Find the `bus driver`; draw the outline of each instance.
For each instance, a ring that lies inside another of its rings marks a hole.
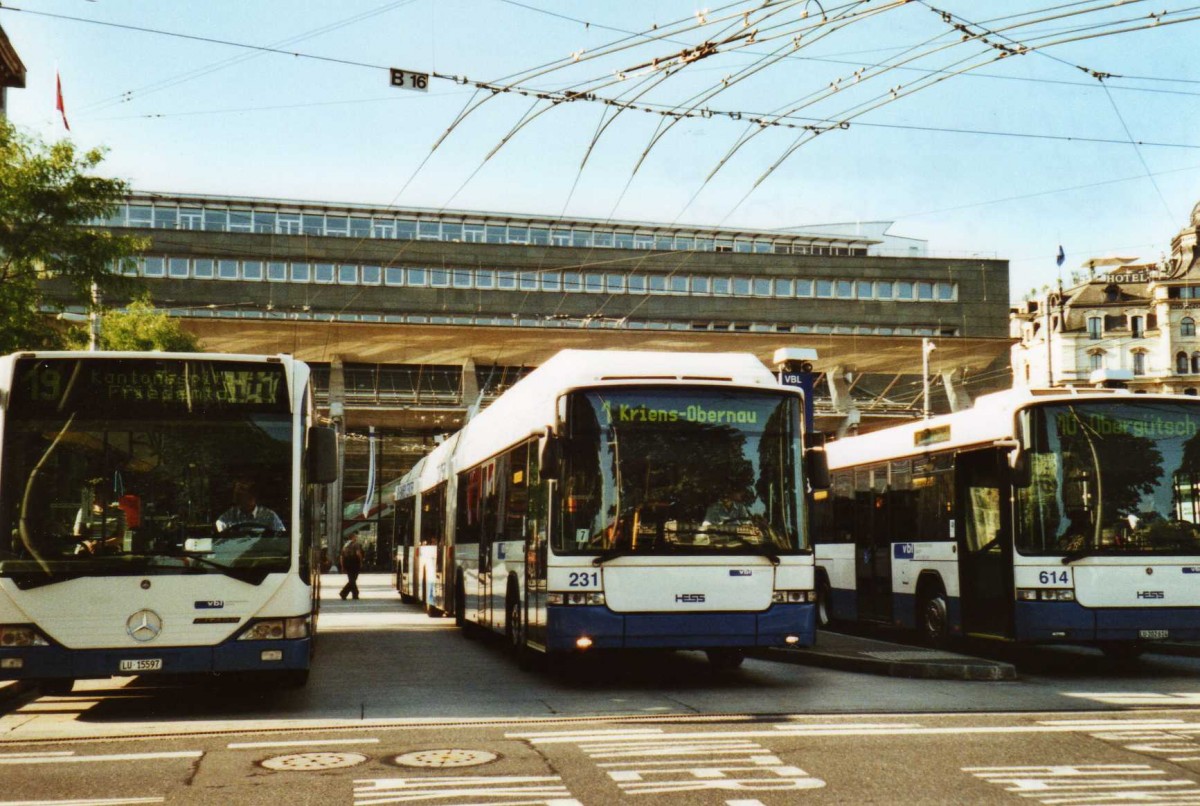
[[[244,524],[257,525],[274,532],[283,532],[285,527],[278,515],[272,509],[257,505],[257,491],[253,481],[241,479],[234,483],[233,494],[235,505],[220,516],[216,522],[217,532],[223,532],[232,527]]]

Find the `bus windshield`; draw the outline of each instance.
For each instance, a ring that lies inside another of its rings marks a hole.
[[[561,528],[556,530],[556,551],[561,553],[700,554],[774,554],[804,549],[800,476],[799,404],[797,398],[778,394],[694,388],[690,389],[627,389],[578,393],[571,397],[561,494]]]
[[[291,512],[292,422],[282,367],[193,361],[86,359],[18,360],[4,426],[0,476],[0,575],[25,588],[85,576],[222,573],[254,583],[290,568],[291,542],[287,520]]]
[[[1016,487],[1016,546],[1022,553],[1105,554],[1199,554],[1200,546],[1200,407],[1183,403],[1132,400],[1045,406],[1022,412],[1023,471]]]

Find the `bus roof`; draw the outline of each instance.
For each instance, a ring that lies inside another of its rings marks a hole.
[[[706,384],[780,390],[776,377],[757,357],[749,353],[684,353],[653,351],[587,350],[562,350],[532,371],[466,424],[460,432],[440,445],[408,473],[396,491],[400,497],[429,489],[453,473],[473,466],[534,434],[542,434],[555,423],[555,402],[563,394],[576,389],[643,384],[660,385],[689,385]]]
[[[288,363],[295,361],[294,357],[288,354],[267,355],[255,354],[237,354],[194,352],[98,351],[77,350],[75,351],[20,351],[0,358],[12,360],[19,359],[50,359],[54,358],[67,359],[85,358],[115,360],[124,359],[234,361],[259,362],[277,361]]]
[[[1001,439],[1011,439],[1015,434],[1015,416],[1018,411],[1031,405],[1104,400],[1138,403],[1156,400],[1186,401],[1200,407],[1200,398],[1181,395],[1159,394],[1132,395],[1127,389],[1012,389],[979,397],[972,408],[923,420],[917,420],[870,433],[829,442],[826,448],[830,469],[836,469],[885,461],[898,458],[985,444]]]

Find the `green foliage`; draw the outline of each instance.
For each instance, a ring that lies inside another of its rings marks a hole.
[[[196,336],[182,329],[178,320],[170,318],[165,312],[155,308],[147,294],[129,304],[124,311],[106,310],[101,316],[99,348],[103,350],[130,351],[196,352],[202,349]],[[76,327],[68,336],[68,345],[75,349],[85,349],[88,342],[88,329]]]
[[[146,247],[144,240],[86,227],[88,221],[111,215],[128,191],[126,182],[94,175],[104,156],[98,148],[81,153],[67,140],[48,145],[17,131],[10,123],[0,119],[0,355],[14,350],[60,346],[62,335],[48,326],[39,311],[45,300],[45,282],[53,282],[64,293],[84,303],[90,301],[90,287],[94,282],[104,293],[128,293],[131,281],[111,271],[109,266],[125,266],[132,256]]]

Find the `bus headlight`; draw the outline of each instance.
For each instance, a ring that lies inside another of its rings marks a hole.
[[[1017,589],[1016,594],[1017,601],[1075,601],[1075,594],[1073,589]]]
[[[812,590],[775,590],[772,596],[772,602],[777,604],[782,603],[807,603],[816,602],[816,592]]]
[[[606,600],[603,592],[548,592],[546,601],[548,605],[606,605]]]
[[[6,648],[40,646],[48,646],[49,642],[36,628],[28,625],[0,625],[0,647]]]
[[[306,638],[310,635],[309,616],[287,618],[267,619],[257,620],[239,636],[237,640],[270,640]]]

